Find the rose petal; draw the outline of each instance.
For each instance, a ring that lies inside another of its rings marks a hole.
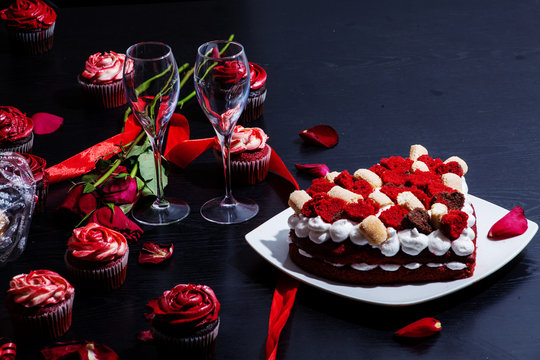
[[[160,263],[168,259],[172,256],[173,250],[173,244],[158,244],[151,242],[145,242],[142,246],[139,256],[138,262],[141,264],[147,263],[151,263],[155,264]]]
[[[427,337],[435,334],[441,331],[442,327],[441,322],[431,317],[427,317],[416,321],[406,326],[395,332],[395,335],[400,337],[417,338]]]
[[[112,349],[105,345],[87,341],[71,341],[67,342],[59,342],[48,346],[41,350],[41,353],[45,360],[58,360],[71,358],[78,359],[114,360],[118,360],[119,358],[117,354]]]
[[[298,134],[305,142],[311,144],[321,146],[328,148],[335,146],[338,142],[339,138],[337,132],[333,127],[326,125],[317,125],[308,130],[304,130]]]
[[[147,330],[146,331],[142,331],[138,333],[137,334],[137,340],[138,340],[144,343],[149,343],[153,341],[153,336],[151,332],[152,331]]]
[[[505,239],[523,234],[527,230],[528,226],[527,221],[525,217],[523,208],[516,206],[507,214],[495,223],[491,228],[488,233],[488,238],[495,240]]]
[[[319,177],[325,176],[329,171],[329,168],[324,164],[304,164],[306,165],[299,164],[295,164],[296,168],[300,171],[302,171],[314,176]]]
[[[52,114],[46,113],[36,113],[31,117],[34,123],[34,133],[40,135],[53,133],[58,130],[63,123],[63,118]]]

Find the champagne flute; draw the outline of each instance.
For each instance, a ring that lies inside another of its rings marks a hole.
[[[253,200],[233,197],[231,189],[230,160],[230,147],[232,132],[246,104],[250,85],[250,76],[249,65],[242,45],[232,41],[217,40],[205,43],[198,48],[194,74],[194,80],[197,97],[200,105],[213,127],[220,142],[225,180],[225,196],[212,199],[205,203],[201,208],[200,213],[206,220],[221,224],[232,224],[247,221],[258,213],[259,207]]]
[[[150,205],[140,205],[135,207],[132,212],[134,219],[143,224],[150,225],[166,225],[180,221],[188,215],[190,210],[189,206],[183,201],[165,199],[163,187],[161,162],[164,136],[167,131],[170,119],[175,109],[179,95],[179,79],[177,65],[169,45],[157,42],[143,42],[130,46],[126,53],[126,59],[124,63],[123,78],[124,91],[129,105],[138,121],[146,133],[151,145],[154,157],[155,169],[155,179],[157,183],[156,200]]]

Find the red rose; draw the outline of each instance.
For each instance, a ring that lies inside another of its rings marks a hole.
[[[135,223],[128,218],[118,206],[114,206],[114,213],[109,207],[105,206],[98,209],[90,216],[89,223],[93,222],[117,231],[123,234],[126,238],[128,240],[138,241],[144,231]]]
[[[84,194],[83,195],[84,185],[76,185],[67,195],[63,202],[58,209],[66,211],[83,217],[97,208],[97,200],[93,191],[92,193]]]
[[[171,289],[164,292],[162,296],[156,299],[152,299],[147,305],[152,308],[152,313],[153,321],[160,321],[169,324],[176,324],[195,328],[203,326],[216,320],[218,316],[220,305],[213,291],[210,287],[204,285],[180,284]]]
[[[121,178],[113,178],[107,181],[101,189],[102,198],[104,202],[109,202],[114,203],[118,205],[135,203],[138,198],[138,192],[137,183],[135,179],[129,176]]]

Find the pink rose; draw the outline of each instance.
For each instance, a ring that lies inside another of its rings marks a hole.
[[[90,56],[86,63],[85,68],[81,76],[90,82],[96,84],[107,84],[122,79],[123,75],[123,69],[126,58],[125,54],[120,54],[110,51],[111,52],[97,53]],[[128,72],[132,70],[133,65],[131,61],[127,62]]]
[[[136,180],[129,176],[121,178],[115,178],[109,179],[101,189],[102,198],[104,202],[110,202],[118,205],[135,203],[138,198],[139,194]]]

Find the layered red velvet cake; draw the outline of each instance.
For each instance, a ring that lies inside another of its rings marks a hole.
[[[325,176],[314,180],[307,190],[297,190],[290,195],[289,204],[295,212],[288,220],[290,231],[289,256],[297,265],[309,272],[336,281],[361,284],[380,284],[442,281],[471,277],[475,269],[477,229],[475,212],[467,193],[468,189],[464,177],[468,169],[467,163],[455,155],[445,161],[430,156],[422,145],[412,145],[408,158],[396,156],[381,159],[379,163],[368,169],[358,169],[352,175],[347,171],[329,173]]]

